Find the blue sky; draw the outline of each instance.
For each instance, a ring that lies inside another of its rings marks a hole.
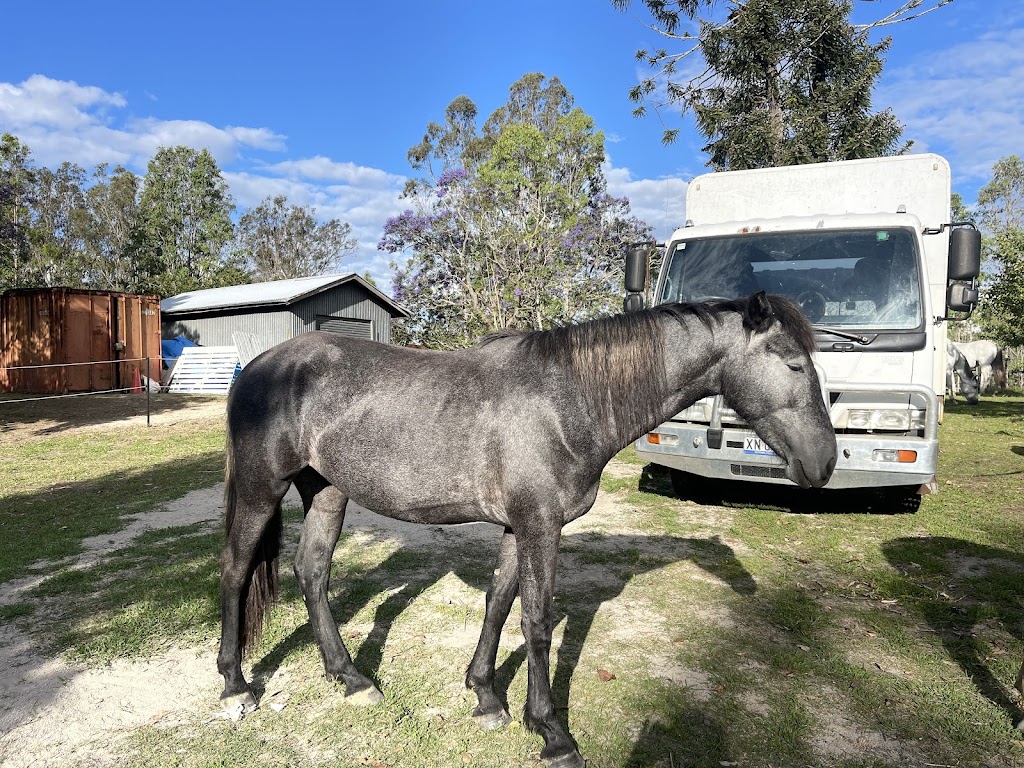
[[[625,13],[615,10],[609,0],[529,0],[495,3],[448,0],[392,3],[179,1],[173,3],[61,2],[5,3],[0,61],[0,131],[11,131],[30,147],[37,165],[120,163],[140,173],[159,145],[187,144],[212,150],[240,207],[252,207],[268,195],[285,193],[291,203],[315,205],[320,215],[349,221],[362,246],[345,268],[370,272],[387,284],[389,256],[375,251],[385,220],[409,206],[397,197],[410,170],[405,154],[454,97],[465,94],[477,104],[482,119],[506,100],[509,86],[528,71],[559,77],[607,138],[609,190],[630,197],[635,212],[664,237],[683,220],[686,183],[707,168],[691,123],[666,112],[663,119],[684,131],[677,144],[661,145],[662,123],[657,116],[635,119],[626,91],[648,72],[632,58],[637,49],[664,44],[647,26],[641,0]],[[956,0],[926,17],[884,30],[895,38],[875,95],[875,109],[891,107],[918,151],[937,151],[951,160],[955,190],[972,202],[999,156],[1024,153],[1024,3],[1019,0]],[[899,0],[859,1],[856,20],[881,17],[901,4]]]

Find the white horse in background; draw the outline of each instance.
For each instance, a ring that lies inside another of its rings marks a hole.
[[[992,340],[977,340],[972,342],[956,343],[957,348],[965,357],[970,367],[979,369],[979,381],[981,392],[989,392],[993,385],[999,391],[1005,390],[1007,383],[1006,371],[1002,351]]]
[[[952,342],[947,342],[946,391],[952,402],[956,402],[956,395],[958,390],[964,397],[967,403],[971,405],[977,404],[979,397],[979,384],[973,370],[969,365],[967,359]],[[959,380],[959,388],[957,388],[954,376]]]

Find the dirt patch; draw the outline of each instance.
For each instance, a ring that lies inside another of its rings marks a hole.
[[[221,716],[216,704],[223,682],[215,667],[216,642],[189,648],[173,648],[144,660],[120,660],[101,668],[92,668],[46,657],[38,651],[30,630],[8,625],[0,628],[0,763],[7,768],[22,766],[65,766],[78,761],[92,765],[113,762],[118,740],[135,729],[154,724],[169,725],[195,718],[195,712],[207,712],[211,719]],[[223,484],[190,493],[149,512],[127,516],[127,525],[116,533],[84,540],[84,552],[72,561],[49,565],[64,569],[83,568],[130,544],[145,531],[198,524],[214,529],[220,525],[223,512]],[[445,528],[407,523],[380,516],[351,503],[346,518],[346,530],[358,540],[376,543],[387,541],[399,547],[435,547],[452,537],[493,540],[500,534],[495,525],[474,524]],[[483,596],[452,577],[430,592],[430,600],[463,604],[469,609],[482,609]],[[24,600],[27,592],[45,577],[35,576],[0,584],[0,605],[11,605]],[[479,631],[475,617],[457,637],[446,637],[444,644],[474,647]],[[285,506],[302,506],[293,488],[285,499]],[[45,606],[40,606],[39,615],[50,615]],[[364,635],[374,629],[370,624],[362,628]]]

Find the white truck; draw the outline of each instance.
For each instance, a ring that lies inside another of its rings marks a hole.
[[[653,303],[704,301],[745,296],[760,290],[792,297],[815,327],[819,351],[814,362],[837,436],[838,463],[826,488],[881,488],[915,508],[920,494],[935,490],[938,432],[943,405],[948,311],[970,314],[978,297],[976,282],[980,267],[980,234],[971,224],[950,222],[951,173],[947,160],[933,154],[913,155],[708,174],[695,178],[687,189],[686,222],[665,245]],[[670,469],[674,487],[683,496],[706,478],[788,484],[778,458],[719,396],[699,401],[634,444],[641,457]],[[632,247],[626,258],[626,311],[643,305],[651,246]]]

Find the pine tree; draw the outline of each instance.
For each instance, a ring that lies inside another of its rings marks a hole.
[[[731,170],[898,154],[906,150],[910,143],[901,143],[903,128],[890,111],[873,112],[871,95],[892,38],[871,43],[868,31],[878,25],[854,26],[850,21],[853,0],[731,0],[725,22],[702,21],[696,34],[683,29],[707,0],[644,0],[661,33],[681,41],[683,52],[639,50],[637,57],[655,70],[630,91],[630,98],[639,105],[634,112],[638,117],[646,113],[645,103],[656,99],[656,109],[671,106],[693,116],[714,170]],[[936,6],[919,11],[920,3],[907,3],[879,24],[906,20],[944,5],[946,0],[935,0]],[[700,54],[707,68],[692,77],[681,76],[683,62],[693,61]],[[678,137],[678,129],[666,129],[663,140],[670,143]],[[612,0],[617,7],[626,8],[631,0]]]

